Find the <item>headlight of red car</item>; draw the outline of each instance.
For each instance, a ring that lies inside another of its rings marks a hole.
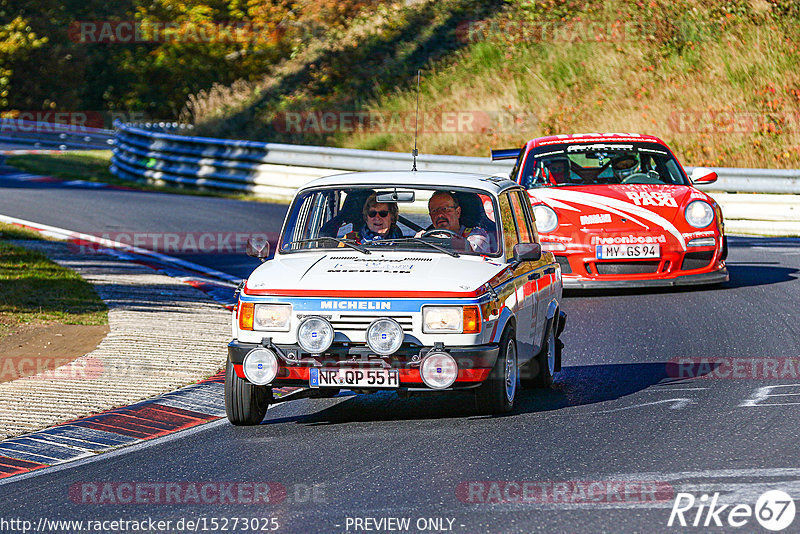
[[[714,211],[710,204],[702,200],[696,200],[691,202],[686,206],[684,214],[687,223],[696,228],[705,228],[713,222],[714,218]]]
[[[548,233],[553,231],[559,226],[558,217],[555,211],[547,205],[540,204],[533,207],[533,211],[536,225],[539,233]]]

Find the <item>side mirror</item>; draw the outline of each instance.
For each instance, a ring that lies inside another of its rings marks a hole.
[[[250,237],[246,244],[246,255],[257,258],[264,262],[269,254],[269,243],[265,237]]]
[[[702,167],[696,167],[693,171],[690,177],[691,181],[696,184],[709,184],[714,182],[717,180],[718,176],[716,172],[710,169]]]
[[[541,259],[542,254],[541,245],[538,243],[521,243],[514,245],[513,254],[515,262],[533,261],[537,261]]]

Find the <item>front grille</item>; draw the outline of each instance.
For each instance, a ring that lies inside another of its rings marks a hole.
[[[346,315],[341,315],[339,319],[330,321],[334,331],[345,332],[349,331],[366,332],[367,327],[380,316]],[[399,323],[405,333],[411,333],[413,323],[411,315],[405,315],[401,316],[393,315],[390,317]]]
[[[573,272],[566,256],[560,256],[556,255],[555,258],[559,265],[561,266],[562,274],[568,274]]]
[[[660,263],[659,261],[637,261],[635,262],[599,262],[595,264],[598,274],[603,275],[641,274],[656,273]]]
[[[393,258],[383,258],[379,260],[360,258],[361,257],[345,256],[332,256],[327,259],[334,260],[347,260],[355,262],[373,262],[377,261],[386,262],[407,262],[411,261],[416,262],[429,262],[434,260],[432,258],[420,257],[406,257],[401,259]]]
[[[702,268],[707,266],[713,258],[714,254],[713,249],[708,251],[689,252],[685,254],[684,259],[681,266],[681,270],[689,270]]]

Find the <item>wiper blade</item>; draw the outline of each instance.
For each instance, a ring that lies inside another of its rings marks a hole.
[[[383,244],[410,242],[422,243],[453,257],[459,257],[459,254],[435,244],[416,237],[412,237],[408,238],[402,238],[388,239],[376,240],[368,243],[373,246]]]
[[[345,239],[333,237],[325,236],[315,238],[298,240],[290,242],[289,245],[298,244],[302,244],[320,241],[324,240],[328,240],[336,242],[344,245],[363,253],[368,255],[372,253],[369,250],[362,246]]]

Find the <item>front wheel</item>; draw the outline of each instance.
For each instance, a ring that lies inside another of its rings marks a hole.
[[[522,371],[521,384],[525,389],[542,388],[549,388],[553,382],[553,377],[560,341],[556,336],[556,327],[553,323],[549,329],[547,340],[539,353],[531,360],[524,365]]]
[[[240,378],[236,374],[233,363],[228,359],[226,368],[224,391],[227,419],[233,424],[239,426],[246,426],[257,425],[263,420],[272,397],[272,389],[266,386],[258,386]]]
[[[511,327],[506,330],[501,339],[500,349],[496,363],[487,379],[476,391],[476,402],[479,412],[487,414],[496,414],[507,413],[513,410],[519,380],[517,351],[515,334],[515,330]]]

